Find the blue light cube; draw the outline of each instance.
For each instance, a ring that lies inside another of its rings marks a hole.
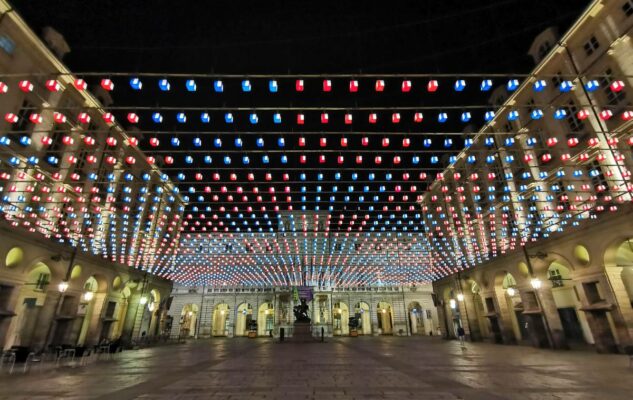
[[[491,79],[485,79],[481,81],[480,90],[483,91],[489,91],[492,87],[493,83]]]
[[[197,85],[195,81],[196,80],[190,79],[186,81],[186,89],[191,92],[195,92],[197,89]]]
[[[185,123],[187,120],[186,114],[182,112],[181,112],[177,114],[176,118],[179,123]]]
[[[252,88],[250,80],[243,80],[242,83],[242,91],[245,92],[250,92]]]
[[[518,79],[510,79],[507,84],[506,87],[507,91],[512,92],[516,90],[519,86],[520,85]]]
[[[224,86],[222,81],[221,80],[218,80],[214,81],[214,88],[215,92],[220,93],[222,93],[224,90]]]
[[[232,113],[228,112],[229,113],[225,113],[225,122],[230,124],[234,122],[234,118]]]
[[[130,79],[130,85],[132,89],[137,90],[141,90],[142,88],[142,83],[140,79],[136,77],[134,77]]]
[[[270,80],[269,83],[269,90],[271,93],[275,93],[278,92],[278,82],[275,80]]]
[[[161,91],[169,91],[170,89],[170,84],[168,80],[166,79],[160,79],[158,83],[158,85]]]
[[[200,118],[202,123],[210,123],[210,116],[208,112],[202,112]]]

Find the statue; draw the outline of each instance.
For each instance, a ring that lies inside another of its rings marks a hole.
[[[308,314],[309,308],[307,304],[306,303],[306,299],[302,298],[300,300],[300,304],[297,305],[293,307],[293,311],[295,316],[295,322],[310,323],[311,319]]]

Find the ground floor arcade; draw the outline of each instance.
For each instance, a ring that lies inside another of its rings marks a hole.
[[[526,246],[471,269],[467,269],[434,283],[442,335],[455,338],[458,326],[462,326],[470,340],[509,344],[525,344],[537,347],[572,348],[592,347],[599,352],[633,352],[633,230],[630,223],[631,212],[616,216],[606,217],[598,223],[551,239]]]
[[[520,346],[500,346],[484,343],[469,343],[466,350],[460,349],[458,342],[445,340],[435,337],[358,337],[330,338],[324,343],[279,343],[269,338],[252,339],[240,338],[235,339],[217,338],[189,341],[185,344],[126,351],[110,361],[99,361],[85,367],[63,368],[41,373],[0,375],[0,399],[133,399],[355,399],[523,399],[630,399],[630,370],[626,356],[578,351],[553,351]]]
[[[308,302],[313,336],[320,336],[322,329],[324,336],[348,336],[352,334],[361,336],[384,335],[394,336],[437,335],[439,322],[431,291],[431,284],[418,287],[397,287],[335,288],[324,289],[314,288],[312,300]],[[286,336],[292,336],[294,318],[292,310],[295,302],[290,288],[177,288],[172,293],[173,298],[169,312],[171,337],[216,337],[269,336],[278,337],[282,328]],[[356,326],[350,326],[350,319],[356,320]]]

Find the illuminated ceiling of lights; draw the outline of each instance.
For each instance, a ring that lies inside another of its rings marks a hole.
[[[136,267],[184,284],[264,286],[309,285],[336,286],[375,285],[408,285],[432,281],[483,262],[534,241],[598,217],[601,212],[616,211],[618,203],[630,200],[630,174],[626,166],[631,138],[623,134],[575,135],[568,124],[593,122],[598,125],[633,119],[633,112],[599,104],[568,105],[563,95],[571,90],[625,92],[624,82],[614,79],[606,83],[594,78],[511,75],[427,75],[237,76],[118,73],[52,77],[21,77],[11,86],[5,76],[0,86],[5,97],[16,91],[86,91],[91,84],[111,93],[117,105],[34,107],[21,115],[6,113],[5,121],[20,128],[0,137],[4,216],[9,222],[111,260]],[[491,91],[501,85],[508,96],[528,91],[533,102],[499,106],[488,103]],[[46,114],[56,121],[37,136],[29,133],[43,122]],[[125,144],[111,133],[119,123],[126,128]],[[83,132],[80,140],[67,135],[68,125],[79,126]],[[543,123],[558,127],[556,133],[542,130]],[[94,151],[94,142],[105,141],[104,151]],[[109,173],[100,174],[101,165],[107,165]],[[61,85],[62,77],[72,84]]]

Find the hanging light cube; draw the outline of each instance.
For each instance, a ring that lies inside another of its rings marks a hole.
[[[358,80],[350,80],[349,85],[349,89],[350,93],[354,93],[358,92],[359,85]]]
[[[410,91],[412,87],[412,82],[409,80],[403,80],[401,87],[402,92],[410,92]]]
[[[393,113],[392,116],[392,123],[399,123],[401,118],[400,113]]]
[[[383,92],[385,88],[385,81],[383,80],[376,80],[375,87],[375,91],[378,92]]]
[[[483,79],[480,86],[480,90],[484,92],[489,91],[492,87],[493,83],[491,79]]]
[[[33,83],[27,80],[23,80],[19,82],[18,86],[23,92],[28,93],[33,91],[34,87]]]
[[[186,123],[187,119],[186,114],[183,112],[178,112],[176,116],[177,122],[182,123]]]
[[[437,91],[439,87],[439,84],[437,80],[429,80],[427,84],[427,90],[429,93],[433,93]]]
[[[302,79],[297,79],[295,82],[295,90],[298,92],[303,92],[304,90],[304,80]]]
[[[332,84],[331,80],[327,79],[325,79],[324,81],[323,79],[323,84],[322,89],[323,87],[323,92],[331,92],[332,88]]]
[[[139,119],[139,116],[135,113],[128,113],[127,118],[128,122],[134,124],[138,123]]]
[[[456,80],[454,84],[454,90],[460,92],[464,90],[466,86],[466,81],[462,79],[458,80]]]
[[[566,93],[571,91],[574,87],[573,82],[568,80],[565,80],[561,82],[559,86],[559,91],[562,93]]]
[[[78,91],[85,91],[87,88],[87,84],[85,80],[81,79],[75,79],[73,83],[75,87]]]
[[[471,119],[471,113],[469,112],[463,112],[461,115],[461,121],[465,123],[470,121]]]
[[[48,90],[52,92],[57,92],[61,90],[61,85],[57,80],[51,79],[53,80],[47,80],[45,85]]]
[[[321,123],[323,124],[327,124],[329,121],[329,114],[327,113],[322,113],[320,119],[321,117]]]
[[[130,86],[133,90],[141,90],[142,88],[142,83],[140,79],[136,77],[132,77],[129,82]]]
[[[221,93],[224,91],[224,87],[223,82],[222,80],[215,80],[214,83],[214,91],[217,93]]]
[[[275,80],[270,80],[269,83],[268,88],[269,86],[269,92],[273,93],[277,93],[278,91],[278,82]]]
[[[496,114],[492,111],[487,111],[484,116],[484,120],[487,122],[489,122],[493,120],[495,115]]]
[[[273,122],[276,124],[281,124],[282,120],[281,114],[277,112],[273,114]]]
[[[377,114],[375,113],[370,113],[369,116],[369,123],[374,124],[377,122]]]
[[[100,84],[103,89],[107,91],[112,91],[114,88],[114,84],[111,79],[108,79],[106,78],[101,80]]]
[[[303,125],[305,122],[305,115],[301,113],[297,114],[297,124],[299,125]]]
[[[544,80],[537,80],[533,85],[533,90],[536,92],[542,92],[547,86],[547,82]]]
[[[159,89],[162,91],[169,91],[170,89],[170,82],[166,79],[160,79],[158,83]]]
[[[625,85],[625,83],[624,82],[620,80],[616,80],[611,83],[610,88],[613,92],[620,92],[624,89]]]
[[[447,121],[448,119],[448,114],[444,112],[440,112],[439,114],[438,112],[438,122],[443,123]]]
[[[251,92],[252,88],[250,80],[246,79],[248,80],[243,80],[241,85],[243,93],[244,92]]]
[[[506,88],[508,92],[512,92],[516,90],[519,86],[520,84],[518,79],[510,79],[507,83]]]
[[[416,112],[414,115],[414,122],[417,123],[421,123],[423,120],[423,114],[420,112]]]
[[[258,117],[256,113],[251,113],[249,116],[249,120],[251,124],[257,124],[258,122]]]
[[[344,122],[347,126],[348,125],[352,124],[353,120],[353,118],[352,114],[348,113],[346,113],[344,117]]]
[[[158,112],[156,112],[152,114],[152,120],[156,123],[162,123],[163,121],[163,116]]]
[[[585,84],[585,88],[588,92],[592,92],[597,90],[600,86],[599,82],[596,80],[590,80]]]
[[[228,112],[229,113],[225,113],[225,122],[229,124],[233,123],[234,122],[234,118],[232,113]]]
[[[207,124],[205,123],[210,123],[210,116],[208,112],[202,112],[200,116],[200,118],[201,122]]]
[[[534,120],[540,120],[544,115],[543,111],[540,109],[534,109],[530,114],[531,119]]]
[[[197,89],[197,85],[195,81],[196,80],[190,79],[186,81],[185,86],[188,92],[195,92]]]
[[[557,109],[554,114],[554,118],[557,120],[561,120],[567,117],[567,113],[565,109]]]

